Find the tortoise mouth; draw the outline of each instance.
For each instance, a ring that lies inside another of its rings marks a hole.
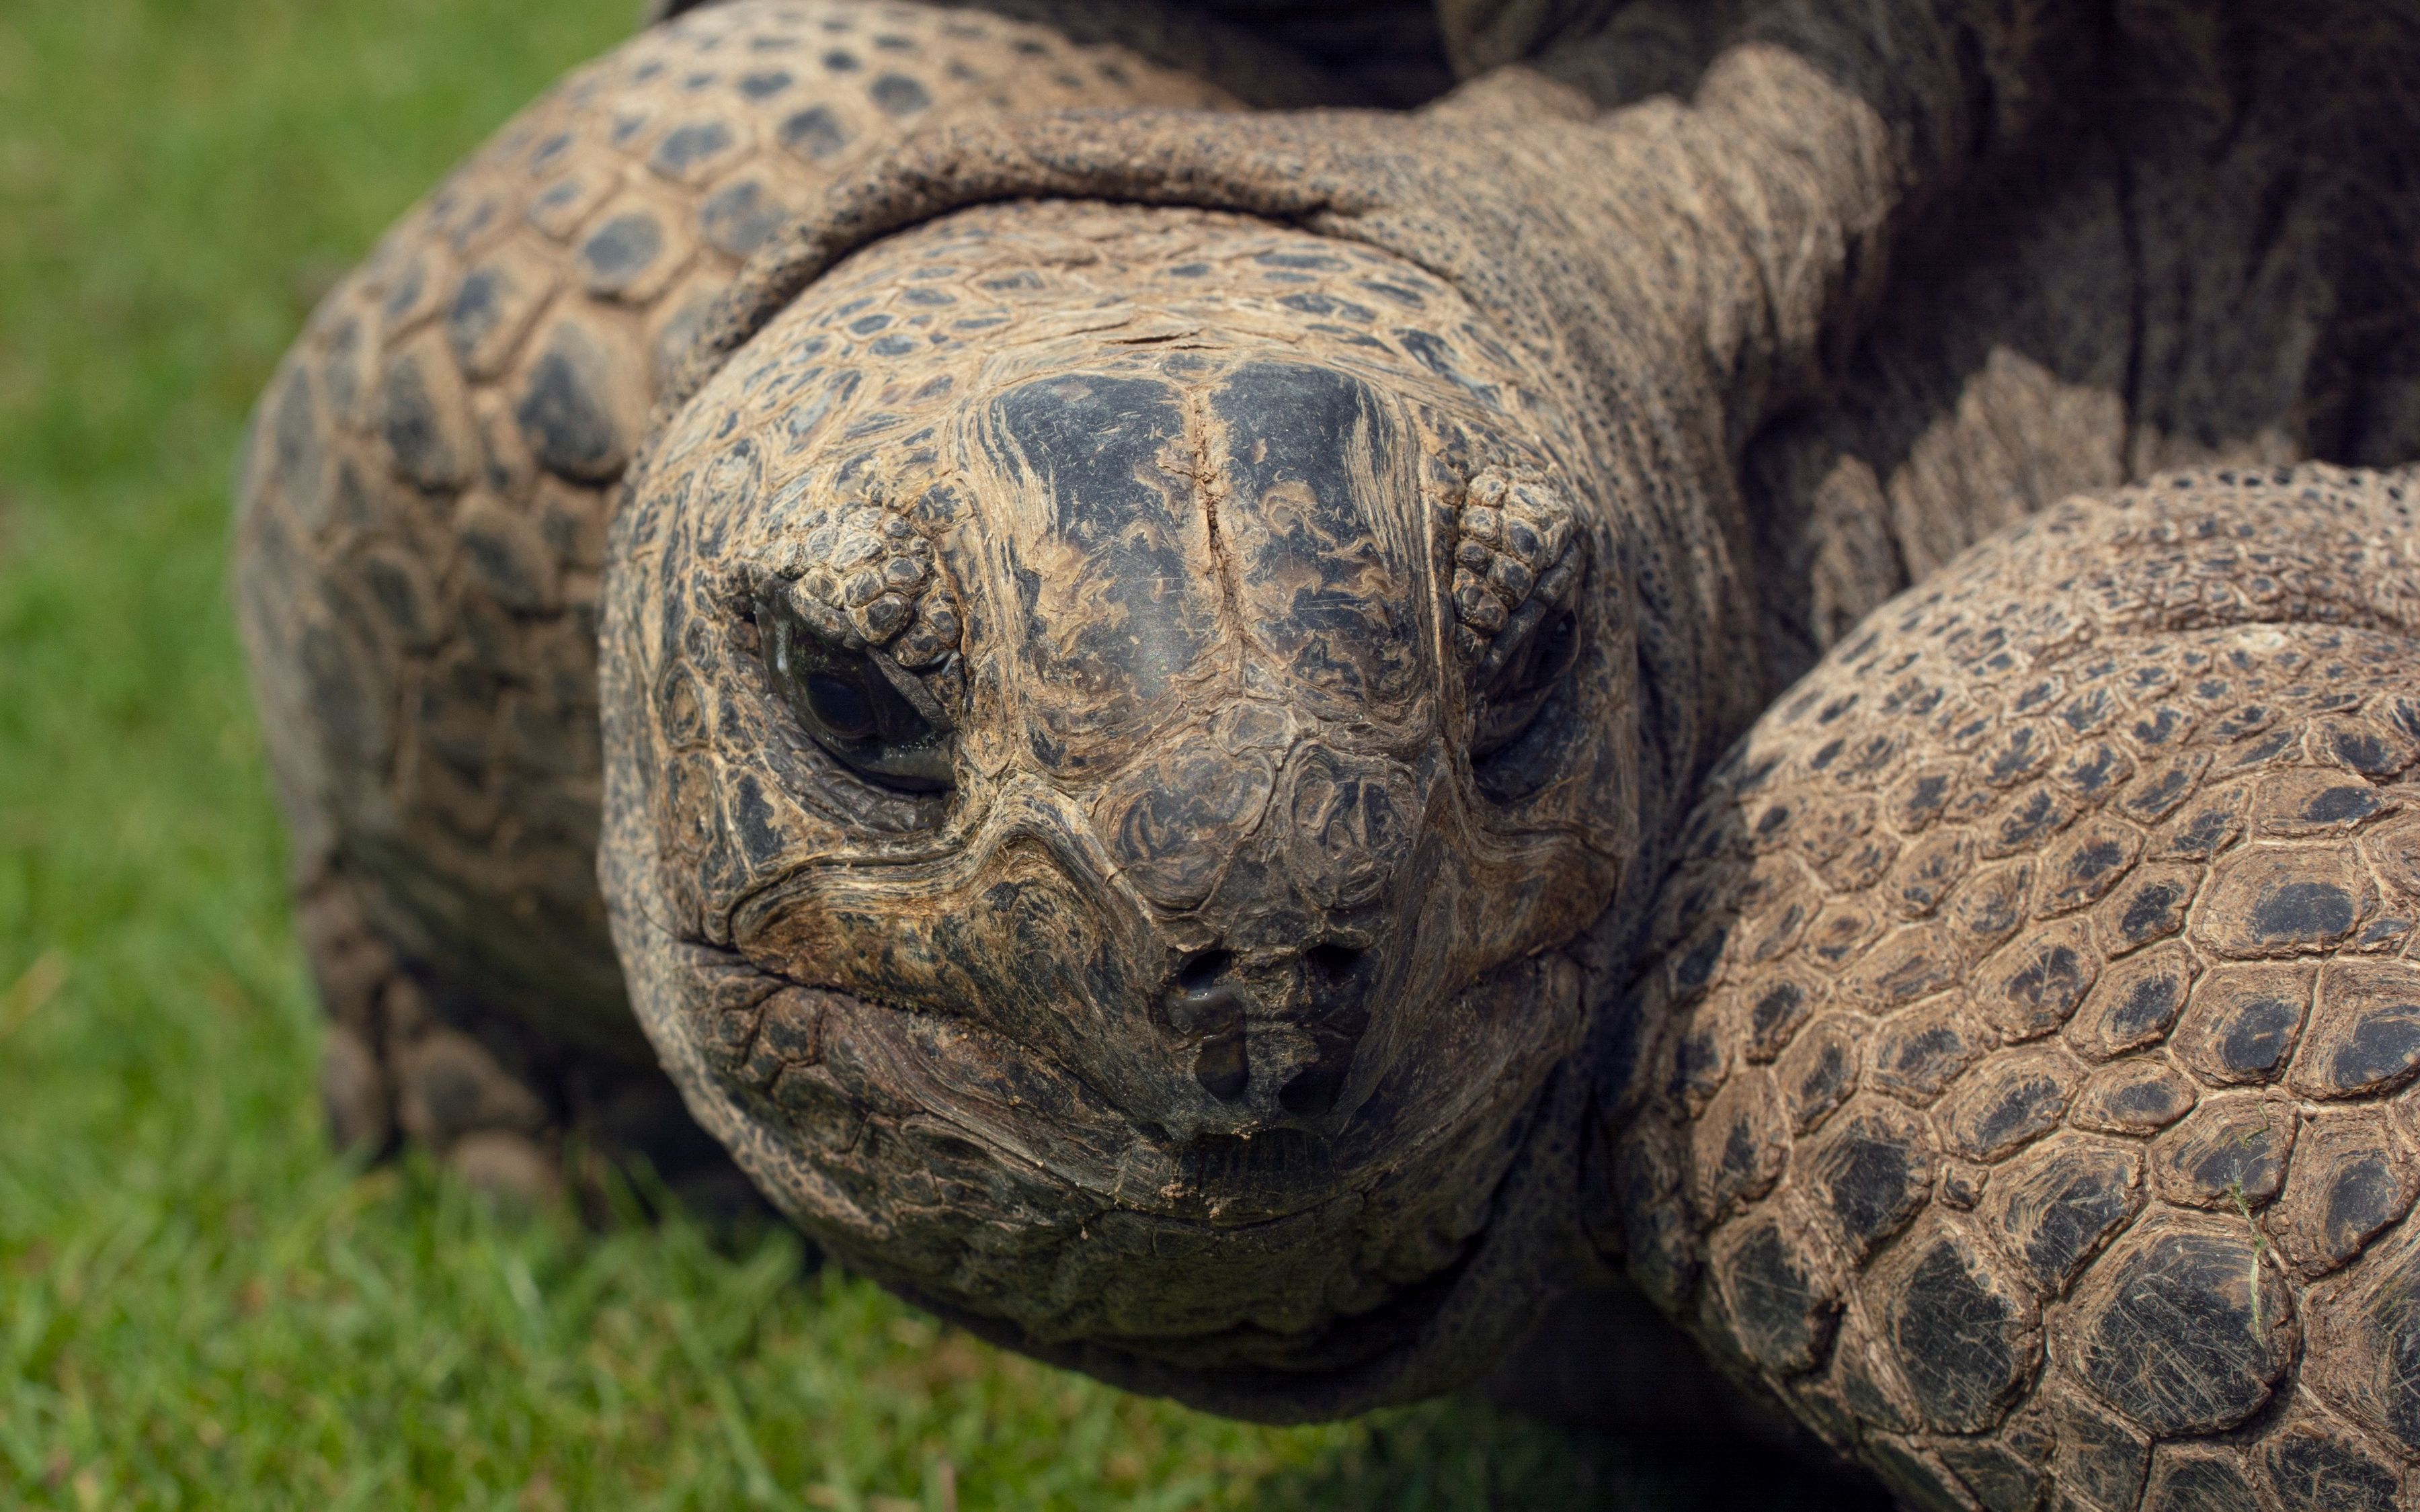
[[[1470,1054],[1407,1054],[1349,1123],[1331,1134],[1296,1127],[1176,1139],[1119,1109],[1076,1072],[960,1017],[781,979],[722,948],[684,946],[695,976],[677,1007],[644,993],[645,1018],[696,1108],[767,1195],[845,1263],[989,1339],[1124,1383],[1260,1415],[1284,1411],[1291,1395],[1407,1354],[1432,1327],[1500,1215],[1502,1190],[1541,1117],[1553,1070],[1575,1050],[1581,1019],[1577,973],[1558,955],[1527,959],[1491,971],[1455,995],[1454,1021],[1525,1019],[1519,1051],[1475,1071]]]

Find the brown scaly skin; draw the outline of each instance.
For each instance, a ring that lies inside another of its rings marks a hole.
[[[1417,115],[993,114],[911,139],[831,185],[745,268],[671,379],[606,552],[602,871],[631,1006],[690,1107],[767,1195],[854,1264],[993,1336],[1117,1380],[1259,1417],[1327,1415],[1446,1388],[1494,1364],[1555,1292],[1624,1273],[1738,1378],[1927,1506],[2388,1506],[2420,1446],[2401,1221],[2419,1178],[2403,1090],[2420,1063],[2398,780],[2418,757],[2403,475],[2277,464],[2412,456],[2411,7],[2348,7],[2280,23],[2214,6],[1820,0],[1693,8],[1643,1],[1575,19],[1552,5],[1443,8],[1450,55],[1503,58],[1492,22],[1540,46]],[[2245,463],[2122,490],[2192,460]]]
[[[2420,1064],[2420,971],[2406,959],[2420,904],[2407,774],[2420,759],[2420,568],[2409,510],[2420,478],[2313,467],[2174,475],[2101,502],[2066,502],[1997,537],[1874,615],[1788,695],[1708,780],[1627,1016],[1642,1034],[1630,1094],[1601,1110],[1614,1137],[1601,1211],[1637,1281],[1744,1370],[1770,1381],[1806,1419],[1928,1505],[2031,1506],[2052,1480],[2094,1506],[2254,1506],[2259,1483],[2284,1505],[2388,1506],[2414,1442],[2411,1235],[2398,1229],[2419,1182],[2409,1084]]]

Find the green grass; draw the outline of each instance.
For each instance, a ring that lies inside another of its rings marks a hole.
[[[228,462],[246,407],[318,290],[447,165],[561,69],[615,39],[634,0],[8,0],[0,8],[0,1504],[72,1507],[769,1507],[1668,1505],[1672,1493],[1617,1452],[1459,1402],[1285,1432],[1229,1424],[1032,1365],[944,1331],[861,1281],[808,1271],[784,1233],[721,1251],[687,1222],[585,1229],[563,1212],[499,1218],[420,1161],[363,1172],[330,1154],[311,1090],[318,1034],[281,894],[282,850],[223,594]]]

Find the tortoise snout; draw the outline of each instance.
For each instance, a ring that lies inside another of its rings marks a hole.
[[[1198,1043],[1193,1074],[1206,1091],[1222,1102],[1233,1103],[1245,1096],[1250,1082],[1249,1054],[1246,1032],[1247,997],[1231,950],[1217,949],[1192,953],[1177,967],[1162,995],[1162,1015],[1170,1030]]]
[[[1204,1092],[1254,1121],[1317,1118],[1334,1110],[1366,1033],[1407,900],[1401,896],[1420,838],[1425,796],[1416,772],[1388,756],[1349,751],[1314,740],[1235,750],[1182,743],[1138,767],[1149,775],[1119,807],[1123,822],[1108,841],[1140,892],[1156,907],[1171,949],[1156,1015]],[[1180,907],[1171,908],[1167,880],[1179,875],[1193,881]],[[1169,824],[1179,813],[1210,823]]]
[[[1195,1045],[1194,1075],[1205,1090],[1224,1103],[1241,1102],[1255,1081],[1250,1024],[1257,1017],[1263,1029],[1292,1029],[1294,1044],[1281,1060],[1259,1069],[1283,1078],[1274,1088],[1276,1104],[1289,1116],[1313,1117],[1331,1110],[1371,1018],[1371,1000],[1378,973],[1373,952],[1352,945],[1319,939],[1297,949],[1264,952],[1262,960],[1249,964],[1225,948],[1192,952],[1181,959],[1161,994],[1161,1018],[1169,1029]],[[1272,1059],[1264,1042],[1262,1059]]]

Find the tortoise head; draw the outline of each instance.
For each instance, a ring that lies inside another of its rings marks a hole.
[[[1315,1387],[1412,1350],[1500,1213],[1556,1067],[1576,1050],[1584,1021],[1577,969],[1552,952],[1607,906],[1633,837],[1632,641],[1611,539],[1558,462],[1552,423],[1452,290],[1387,255],[1235,216],[1042,203],[964,211],[861,251],[770,321],[670,424],[618,522],[605,641],[609,786],[604,866],[637,1009],[695,1108],[773,1198],[853,1264],[1024,1347],[1187,1396],[1272,1410],[1270,1381]]]

